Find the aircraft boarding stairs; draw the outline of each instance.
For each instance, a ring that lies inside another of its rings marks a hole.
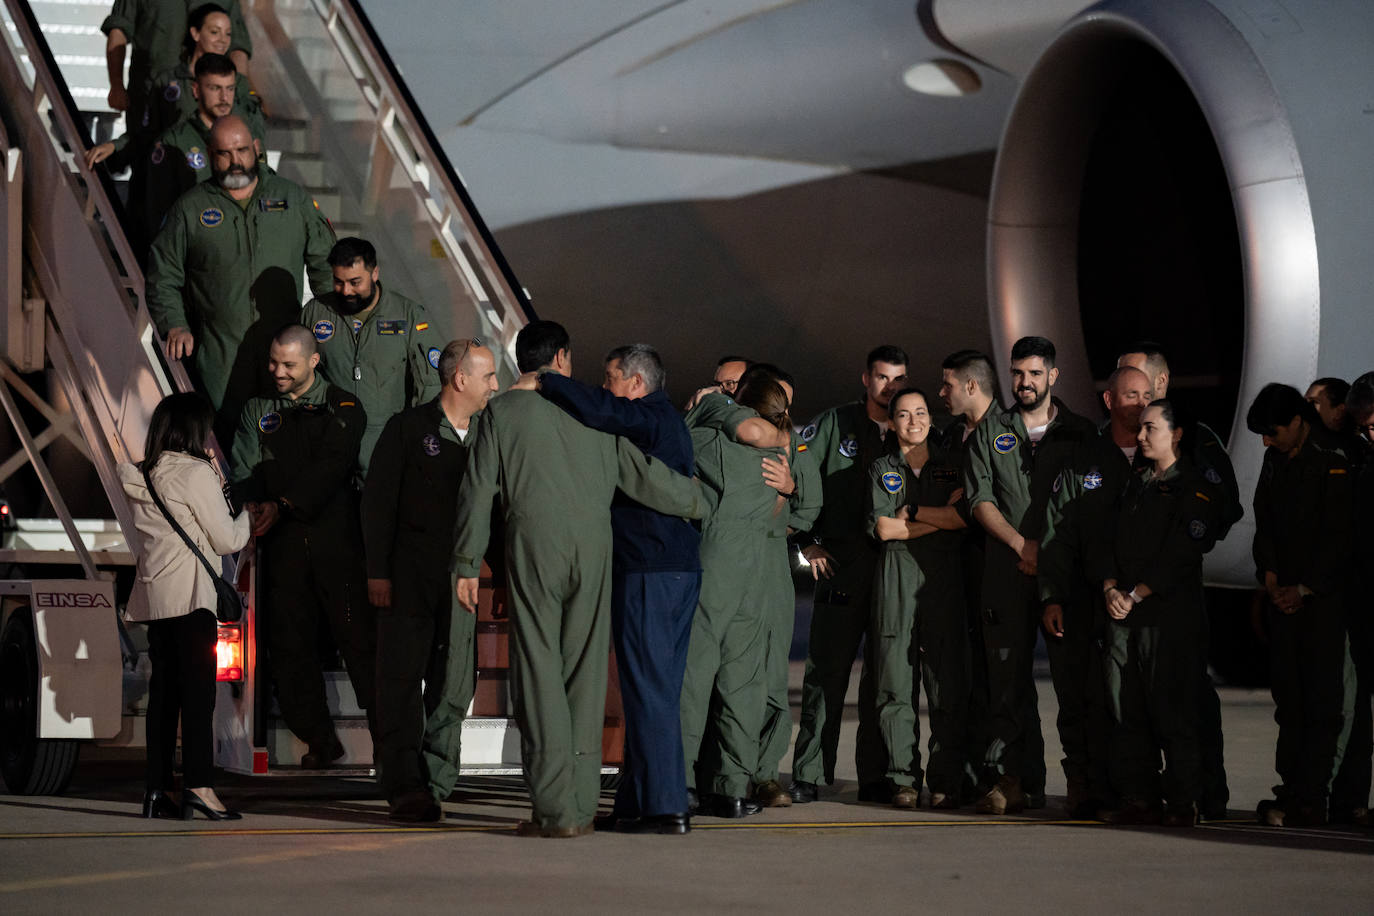
[[[61,769],[80,738],[141,745],[147,669],[136,642],[143,628],[123,629],[109,611],[59,612],[41,584],[66,575],[64,588],[123,600],[131,577],[132,514],[116,476],[117,463],[140,459],[151,410],[166,393],[191,387],[180,363],[168,363],[147,312],[139,260],[123,233],[116,185],[101,169],[87,170],[80,154],[90,143],[89,128],[118,135],[123,117],[107,109],[102,22],[109,0],[0,1],[6,39],[0,52],[0,153],[4,161],[0,230],[5,236],[0,344],[0,396],[18,453],[0,461],[0,492],[33,517],[10,520],[7,503],[0,502],[0,567],[27,584],[0,583],[0,723],[7,761],[26,717],[35,721],[37,768]],[[514,376],[514,336],[527,320],[529,303],[359,7],[337,0],[242,2],[255,47],[250,75],[269,116],[268,147],[280,173],[309,189],[339,234],[362,234],[377,246],[385,282],[444,314],[456,337],[479,336],[496,351],[503,385]],[[270,715],[270,680],[256,662],[252,562],[230,563],[225,568],[247,594],[241,634],[245,680],[220,684],[216,710],[217,761],[228,770],[261,773],[297,761],[304,748]],[[519,772],[518,738],[506,710],[503,623],[491,618],[490,590],[479,629],[479,691],[463,740],[465,772]],[[342,671],[330,688],[351,764],[370,767],[371,742]],[[14,660],[33,666],[38,684],[25,697]],[[60,778],[35,776],[31,787],[54,789]]]

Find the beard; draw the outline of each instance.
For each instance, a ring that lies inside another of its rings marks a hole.
[[[337,298],[338,311],[344,315],[353,315],[366,308],[372,301],[376,292],[376,285],[374,284],[367,289],[366,293],[352,294],[340,294]]]
[[[1016,400],[1021,409],[1027,411],[1033,411],[1041,407],[1049,396],[1049,387],[1041,391],[1031,388],[1017,389],[1015,393]]]
[[[227,170],[215,172],[214,176],[217,182],[225,190],[240,190],[248,187],[258,178],[258,168],[255,162],[252,167],[248,168],[235,164],[230,166]]]

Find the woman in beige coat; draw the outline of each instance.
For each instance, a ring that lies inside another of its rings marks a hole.
[[[131,501],[139,537],[136,579],[125,614],[128,620],[147,624],[151,674],[146,722],[147,770],[143,817],[192,817],[197,810],[211,819],[237,819],[241,815],[226,808],[214,792],[212,719],[216,686],[217,596],[211,575],[172,527],[150,495],[143,474],[144,466],[162,503],[207,559],[235,552],[247,545],[252,524],[247,510],[233,518],[223,492],[223,482],[207,450],[214,415],[208,400],[197,393],[171,394],[157,405],[151,418],[142,465],[120,464],[120,480]],[[172,785],[178,718],[181,724],[184,787],[179,807],[167,794]]]

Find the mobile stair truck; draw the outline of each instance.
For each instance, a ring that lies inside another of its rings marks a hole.
[[[140,459],[150,412],[163,395],[191,387],[180,363],[169,363],[145,308],[143,275],[123,229],[116,183],[83,165],[82,151],[117,128],[119,115],[105,107],[104,38],[98,27],[110,4],[104,0],[0,0],[0,236],[0,403],[9,424],[0,423],[0,696],[0,775],[11,794],[59,794],[71,779],[83,744],[142,745],[148,667],[141,627],[123,627],[118,615],[132,581],[136,535],[115,466]],[[255,48],[251,75],[269,115],[269,163],[312,193],[340,235],[365,234],[377,247],[390,281],[433,309],[447,309],[455,333],[487,340],[497,354],[504,383],[513,377],[513,338],[529,318],[529,303],[361,9],[351,0],[267,0],[242,5]],[[215,733],[217,763],[236,774],[294,773],[303,748],[275,716],[270,680],[258,655],[252,548],[224,563],[245,604],[241,622],[220,627]],[[518,734],[508,712],[504,624],[487,588],[479,625],[478,695],[463,735],[464,773],[519,773]],[[371,774],[371,741],[344,672],[333,672],[328,691],[347,753],[333,773]]]

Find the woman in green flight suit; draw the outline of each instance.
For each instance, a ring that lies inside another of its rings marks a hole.
[[[1203,679],[1206,649],[1202,557],[1217,536],[1219,495],[1179,451],[1183,426],[1172,403],[1166,399],[1153,402],[1144,410],[1138,440],[1143,456],[1153,464],[1131,479],[1120,499],[1113,526],[1089,544],[1092,577],[1102,579],[1108,622],[1107,685],[1116,726],[1111,745],[1111,779],[1124,804],[1104,817],[1111,823],[1156,823],[1185,827],[1195,825],[1202,783],[1197,684]],[[1161,777],[1158,765],[1162,750],[1166,767]],[[1169,806],[1161,816],[1161,795]]]
[[[697,426],[692,433],[698,480],[718,494],[717,510],[703,524],[701,545],[702,587],[691,635],[681,705],[684,751],[689,784],[694,782],[694,771],[709,776],[709,783],[701,785],[700,813],[737,818],[760,809],[746,798],[757,763],[766,692],[768,577],[759,573],[768,566],[767,552],[778,544],[767,537],[785,500],[761,478],[760,459],[777,453],[735,443],[719,430]],[[751,408],[780,430],[790,430],[786,393],[776,381],[762,377],[737,390],[736,402]],[[709,710],[717,740],[709,759],[700,760]]]
[[[923,775],[920,765],[917,668],[925,685],[931,725],[928,773],[932,808],[958,808],[960,783],[965,774],[961,751],[961,738],[969,697],[970,655],[960,558],[962,540],[958,532],[967,526],[959,466],[956,459],[930,440],[931,417],[927,399],[921,390],[909,387],[890,399],[889,413],[899,449],[874,461],[869,470],[871,499],[870,531],[884,546],[875,577],[871,636],[875,646],[878,722],[888,753],[888,778],[894,784],[893,805],[900,808],[916,808]]]

